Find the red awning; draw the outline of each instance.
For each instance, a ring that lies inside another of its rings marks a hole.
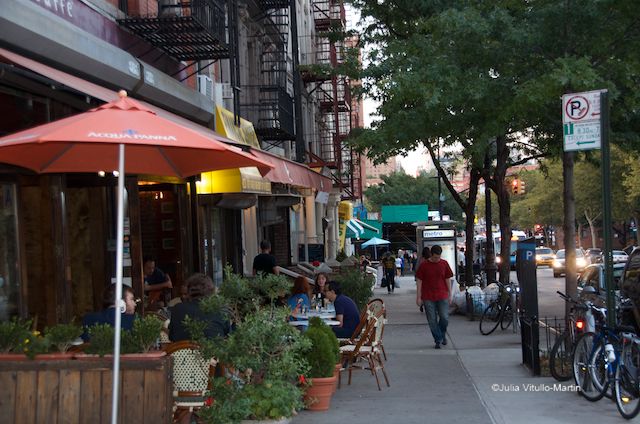
[[[251,148],[249,152],[264,162],[270,163],[275,167],[263,176],[273,183],[287,184],[307,188],[311,188],[320,191],[329,192],[332,187],[332,180],[325,176],[312,170],[306,166],[300,163],[288,160],[279,156],[256,149]]]

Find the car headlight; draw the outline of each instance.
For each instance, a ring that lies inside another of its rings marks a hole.
[[[498,264],[502,263],[501,262],[501,258],[500,256],[496,256],[495,258],[495,262]]]
[[[536,261],[538,261],[544,258],[540,257],[542,256],[537,255],[535,257]]]
[[[577,258],[576,261],[576,266],[578,267],[582,267],[586,266],[586,262],[584,258]]]
[[[553,266],[554,268],[558,268],[562,266],[562,265],[559,261],[555,260],[554,259]]]

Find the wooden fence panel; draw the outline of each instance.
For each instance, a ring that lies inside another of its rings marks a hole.
[[[58,414],[58,424],[78,424],[92,421],[81,421],[80,416],[81,407],[80,400],[81,376],[80,371],[74,370],[60,370],[60,396]]]

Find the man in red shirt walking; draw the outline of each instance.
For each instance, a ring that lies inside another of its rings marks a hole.
[[[440,345],[447,345],[446,333],[448,322],[449,302],[451,278],[453,277],[453,273],[447,261],[441,259],[442,249],[438,244],[431,247],[431,256],[422,262],[416,273],[417,294],[416,299],[416,304],[424,307],[429,326],[435,342],[435,348],[440,350]]]

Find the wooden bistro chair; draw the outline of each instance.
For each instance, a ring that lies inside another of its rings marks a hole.
[[[187,414],[191,414],[204,406],[206,399],[206,392],[210,387],[210,382],[215,370],[215,364],[213,360],[204,358],[201,355],[199,345],[192,341],[181,341],[167,344],[163,350],[173,358],[173,398],[174,422],[181,422]]]
[[[382,299],[376,298],[368,302],[366,309],[363,310],[360,316],[360,321],[349,338],[340,338],[338,339],[341,346],[348,344],[355,344],[359,338],[364,328],[366,323],[371,317],[375,315],[381,310],[386,312]],[[386,360],[386,354],[385,357]]]
[[[348,384],[351,385],[352,369],[368,369],[374,375],[379,390],[381,390],[380,382],[376,371],[381,370],[383,374],[387,386],[390,387],[390,385],[380,353],[379,339],[382,333],[382,326],[384,322],[384,318],[382,312],[381,312],[367,320],[359,338],[355,344],[348,344],[340,347],[341,357],[341,361],[344,367],[342,370],[348,370],[349,374]],[[341,378],[339,378],[338,387],[341,387]]]

